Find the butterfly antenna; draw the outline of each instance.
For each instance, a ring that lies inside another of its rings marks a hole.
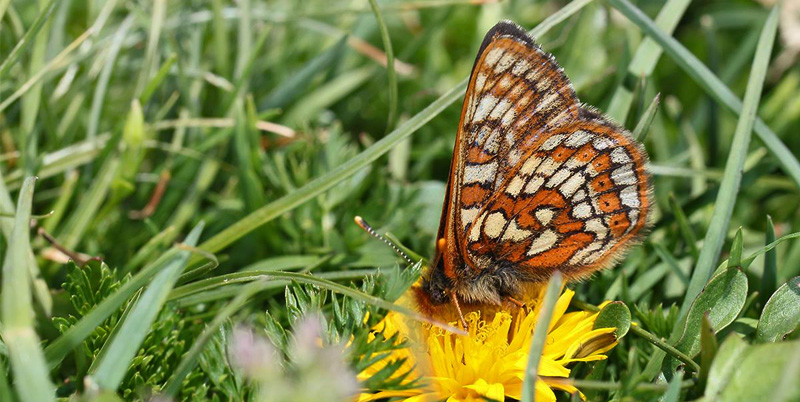
[[[359,216],[355,216],[354,220],[357,225],[372,236],[380,240],[391,247],[395,252],[410,264],[413,264],[414,262],[406,253],[401,250],[398,246],[391,242],[383,236],[377,233],[363,218]]]

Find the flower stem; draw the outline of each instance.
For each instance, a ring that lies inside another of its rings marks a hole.
[[[571,385],[583,390],[589,389],[602,390],[618,390],[622,388],[624,384],[620,382],[612,382],[592,380],[585,380],[561,378],[547,377],[547,382],[550,383],[566,385]],[[669,386],[668,383],[661,384],[655,383],[640,383],[635,386],[635,390],[640,391],[657,391],[662,392],[666,391]],[[681,388],[688,388],[694,386],[696,381],[692,379],[682,381]]]
[[[635,324],[631,325],[630,331],[640,336],[659,348],[683,362],[695,372],[699,372],[700,368],[699,364],[695,362],[692,358],[687,355],[668,343],[665,339],[657,337],[657,336],[645,330],[641,326]],[[598,307],[586,302],[572,298],[571,305],[582,310],[596,312],[601,311]]]

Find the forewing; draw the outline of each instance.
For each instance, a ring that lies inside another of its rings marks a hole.
[[[645,171],[646,155],[639,145],[623,130],[592,111],[583,108],[580,118],[557,133],[535,144],[526,154],[522,163],[515,167],[508,179],[479,213],[471,227],[466,241],[467,257],[477,266],[494,264],[512,267],[520,276],[529,280],[546,279],[556,268],[572,279],[584,277],[603,267],[624,248],[628,247],[645,226],[650,206],[648,177]]]
[[[542,51],[524,30],[511,23],[499,23],[487,34],[475,63],[466,95],[453,162],[449,191],[450,199],[447,227],[448,245],[454,248],[449,251],[450,255],[465,255],[468,235],[471,226],[490,199],[511,176],[515,168],[523,159],[525,150],[560,130],[578,117],[580,107],[568,79],[550,55]],[[478,270],[486,266],[475,266],[477,260],[468,259],[468,265]]]

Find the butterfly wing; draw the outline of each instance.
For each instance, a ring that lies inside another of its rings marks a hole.
[[[439,237],[446,239],[445,246],[437,249],[437,256],[444,256],[444,275],[455,280],[499,269],[512,270],[522,280],[542,280],[557,268],[572,278],[585,276],[602,266],[628,244],[644,226],[649,206],[647,177],[644,171],[645,154],[626,132],[579,102],[569,81],[553,58],[539,48],[524,30],[512,23],[501,22],[487,33],[473,68],[462,112]]]
[[[466,94],[459,125],[438,238],[447,240],[444,245],[438,245],[434,266],[442,259],[446,276],[454,280],[463,275],[458,270],[481,269],[467,258],[465,241],[471,225],[492,196],[510,176],[523,157],[523,152],[541,138],[577,117],[579,110],[579,104],[569,81],[549,54],[543,52],[518,25],[508,22],[500,22],[487,33],[476,58]]]

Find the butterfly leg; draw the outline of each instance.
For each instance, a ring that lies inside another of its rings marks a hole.
[[[524,303],[510,296],[506,296],[506,300],[517,307],[524,310],[526,313],[530,311],[529,310],[528,306]]]
[[[450,295],[453,303],[456,308],[457,311],[462,325],[465,330],[468,330],[468,325],[465,319],[459,304],[458,299],[455,293],[456,292],[451,292]]]

